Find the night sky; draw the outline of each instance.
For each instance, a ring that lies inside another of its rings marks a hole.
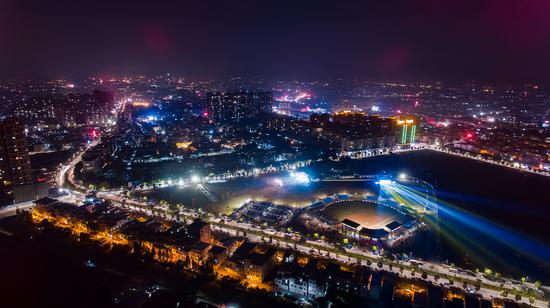
[[[550,84],[550,0],[445,1],[441,0],[421,1],[346,1],[268,0],[246,1],[188,1],[64,0],[48,1],[0,0],[0,76],[5,77],[76,77],[132,73],[150,73],[169,72],[193,78],[224,78],[234,76],[293,79],[326,79],[337,78],[432,80],[464,81],[468,80],[517,82],[532,81]]]

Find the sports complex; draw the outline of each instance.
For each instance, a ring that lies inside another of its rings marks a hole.
[[[434,192],[422,186],[413,178],[401,176],[395,179],[389,176],[368,175],[351,177],[310,179],[304,174],[293,174],[286,181],[280,178],[269,178],[264,180],[275,184],[258,191],[255,198],[250,196],[239,206],[234,209],[232,216],[273,227],[283,227],[295,217],[307,217],[302,219],[307,221],[306,227],[311,231],[322,230],[337,230],[347,236],[363,240],[383,242],[391,246],[396,242],[412,236],[420,225],[421,216],[434,213],[429,207],[430,199],[435,198]],[[289,204],[280,199],[278,194],[282,191],[287,192],[293,192],[294,201],[300,200],[300,207]],[[341,192],[335,191],[336,186]],[[333,194],[327,195],[327,190]]]

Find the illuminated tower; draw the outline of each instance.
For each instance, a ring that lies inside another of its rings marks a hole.
[[[413,143],[415,142],[416,130],[416,121],[413,119],[398,119],[397,122],[398,127],[402,127],[399,133],[397,138],[398,144],[408,144]]]

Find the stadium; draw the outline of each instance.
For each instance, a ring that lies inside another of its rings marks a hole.
[[[390,246],[399,241],[409,237],[418,229],[419,225],[417,216],[409,211],[406,207],[400,206],[394,202],[390,202],[386,203],[373,196],[349,195],[335,195],[316,202],[308,208],[308,212],[310,212],[326,225],[333,229],[336,229],[350,237],[364,240],[377,241],[386,244]]]

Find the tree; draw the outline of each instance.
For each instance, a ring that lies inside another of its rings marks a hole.
[[[421,276],[423,280],[424,279],[427,279],[428,278],[428,274],[426,272],[422,272]]]
[[[520,300],[521,302],[522,297],[519,293],[515,295],[515,300],[519,302]]]
[[[542,285],[541,281],[540,280],[536,280],[534,284],[535,286],[535,288],[540,289]]]
[[[383,264],[380,260],[378,263],[377,261],[377,266],[380,268],[384,267],[383,266]]]

